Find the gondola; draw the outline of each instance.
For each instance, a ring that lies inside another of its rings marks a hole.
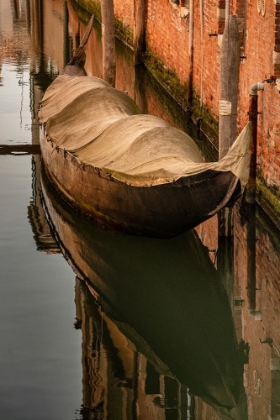
[[[112,87],[106,82],[96,77],[87,76],[84,69],[85,55],[85,46],[91,30],[92,20],[81,44],[74,57],[47,90],[41,102],[39,117],[42,126],[41,149],[46,171],[54,186],[70,204],[87,215],[92,217],[101,224],[114,230],[137,235],[160,237],[172,237],[192,228],[211,217],[226,206],[231,206],[240,197],[247,183],[249,172],[249,146],[251,135],[251,122],[246,125],[224,158],[217,162],[206,162],[193,139],[184,132],[171,126],[163,120],[153,115],[141,114],[136,104],[127,94]]]

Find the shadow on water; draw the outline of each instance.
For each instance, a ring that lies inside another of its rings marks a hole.
[[[193,230],[169,240],[163,240],[117,234],[101,228],[78,214],[62,201],[42,172],[42,181],[43,201],[49,222],[67,261],[73,268],[79,278],[84,280],[105,316],[112,320],[119,330],[129,339],[160,375],[172,378],[188,388],[191,393],[200,397],[217,411],[223,418],[245,420],[247,416],[246,400],[243,385],[244,350],[237,342],[228,298],[207,252]]]

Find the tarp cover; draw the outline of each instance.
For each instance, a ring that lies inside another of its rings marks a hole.
[[[63,75],[58,77],[45,93],[39,113],[40,122],[44,123],[47,136],[51,139],[55,147],[59,147],[74,154],[80,163],[102,169],[111,175],[113,179],[135,186],[150,186],[173,182],[184,176],[194,175],[210,169],[218,171],[231,171],[240,179],[243,190],[248,180],[250,155],[249,148],[251,136],[251,123],[247,124],[234,143],[225,157],[218,162],[205,162],[195,142],[184,132],[172,127],[162,119],[151,115],[141,114],[133,100],[125,93],[115,89],[99,78],[86,76],[74,77]]]

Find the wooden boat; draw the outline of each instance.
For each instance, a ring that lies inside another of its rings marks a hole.
[[[249,170],[249,144],[251,136],[251,123],[248,123],[234,143],[226,156],[218,162],[205,162],[193,139],[184,132],[170,126],[163,120],[154,116],[142,114],[132,99],[125,93],[113,88],[107,83],[99,78],[86,76],[83,67],[84,59],[84,48],[91,29],[90,24],[88,30],[74,58],[66,67],[64,71],[48,88],[43,98],[39,112],[39,117],[44,129],[41,141],[42,156],[47,173],[55,186],[69,203],[87,215],[92,216],[100,223],[113,229],[139,235],[166,237],[174,236],[199,224],[212,216],[224,207],[232,205],[242,193],[247,182]]]
[[[205,248],[193,230],[169,239],[140,237],[124,234],[117,234],[92,223],[70,207],[59,195],[45,175],[42,179],[43,202],[49,222],[64,256],[79,278],[85,281],[87,286],[105,314],[116,324],[119,329],[149,361],[160,374],[176,379],[220,413],[222,419],[246,420],[246,397],[243,385],[243,374],[244,354],[236,338],[232,315],[226,292]]]

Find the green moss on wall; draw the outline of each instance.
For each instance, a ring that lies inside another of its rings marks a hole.
[[[153,55],[149,50],[144,57],[144,61],[146,66],[161,84],[182,107],[183,109],[187,109],[191,112],[192,118],[199,126],[204,133],[217,150],[218,146],[218,120],[204,105],[201,108],[199,98],[195,95],[193,95],[192,103],[190,107],[188,101],[188,83],[186,82],[182,84],[176,74],[176,72],[169,68],[158,58]]]
[[[147,51],[144,56],[144,62],[146,66],[162,85],[181,105],[185,110],[188,105],[188,87],[187,83],[182,84],[174,71],[166,66],[159,58],[155,57],[151,51]]]
[[[209,109],[203,105],[200,105],[200,98],[196,95],[194,95],[193,100],[191,106],[191,111],[193,120],[198,124],[203,132],[211,142],[218,151],[219,143],[218,139],[219,137],[218,131],[219,131],[217,118],[213,115]]]
[[[133,33],[129,26],[123,24],[120,20],[116,19],[115,20],[115,32],[117,37],[123,42],[131,47],[133,46]]]
[[[171,93],[167,89],[163,89],[161,83],[149,69],[145,68],[149,71],[145,71],[145,77],[144,81],[145,85],[151,89],[153,96],[157,97],[158,101],[162,104],[164,108],[168,109],[169,114],[170,114],[175,122],[179,125],[182,121],[186,120],[187,116],[186,112],[177,101],[174,101]],[[180,127],[184,130],[185,130],[185,127]]]
[[[92,14],[94,14],[95,18],[100,21],[101,21],[101,7],[99,2],[96,2],[92,0],[70,0],[72,5],[78,16],[80,21],[81,21],[85,24],[87,24]]]
[[[262,178],[258,176],[257,183],[257,200],[261,206],[269,216],[276,226],[280,229],[280,191],[278,187],[268,187]]]

